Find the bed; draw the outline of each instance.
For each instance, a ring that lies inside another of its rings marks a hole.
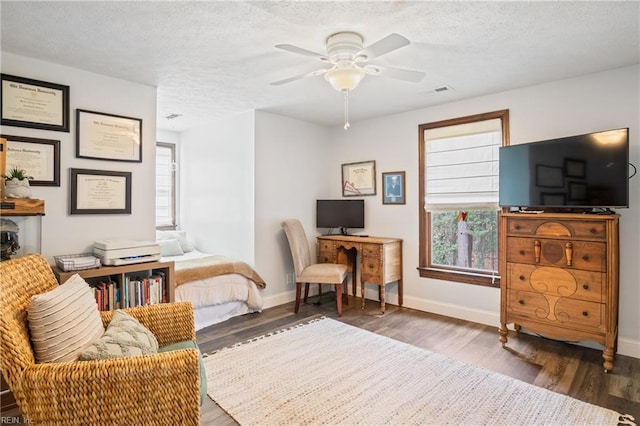
[[[196,249],[187,237],[185,231],[157,231],[156,238],[162,248],[162,261],[174,261],[176,286],[175,293],[175,301],[188,301],[193,303],[196,331],[239,315],[256,312],[261,312],[263,307],[263,300],[261,292],[266,286],[265,282],[255,270],[244,262],[224,256],[204,253]]]

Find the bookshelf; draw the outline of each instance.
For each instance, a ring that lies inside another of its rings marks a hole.
[[[52,266],[53,271],[59,283],[62,284],[74,274],[78,274],[92,286],[96,286],[102,281],[106,282],[111,281],[121,292],[120,300],[129,300],[129,303],[125,307],[130,307],[143,304],[170,302],[174,302],[175,278],[173,261],[167,262],[157,261],[118,266],[103,266],[99,268],[65,272],[56,266]],[[159,275],[164,276],[164,284],[163,289],[164,297],[160,300],[147,300],[147,303],[134,303],[132,299],[123,299],[123,287],[125,283],[130,284],[140,278],[147,278]],[[101,310],[107,310],[102,307]]]

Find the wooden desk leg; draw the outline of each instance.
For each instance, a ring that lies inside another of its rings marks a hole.
[[[364,310],[365,310],[365,285],[364,281],[361,280],[360,285],[361,283],[361,309]]]
[[[380,300],[381,314],[384,314],[385,312],[385,286],[386,285],[382,284],[379,286],[380,290]]]
[[[403,282],[402,278],[398,280],[398,296],[399,306],[400,308],[403,304]]]

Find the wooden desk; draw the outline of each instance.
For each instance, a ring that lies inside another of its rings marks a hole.
[[[381,312],[385,313],[385,285],[394,281],[398,281],[398,296],[399,306],[402,306],[403,300],[402,271],[402,240],[395,238],[373,237],[364,237],[344,235],[326,235],[317,237],[318,249],[318,263],[338,263],[348,265],[352,272],[353,294],[356,295],[356,281],[358,269],[357,254],[360,253],[360,278],[362,301],[362,310],[365,306],[365,283],[379,285],[379,296],[381,307]]]

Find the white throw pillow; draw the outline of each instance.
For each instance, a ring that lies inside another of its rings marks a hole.
[[[28,324],[37,362],[63,362],[76,360],[79,352],[84,348],[98,339],[105,332],[93,292],[90,287],[78,274],[74,274],[63,284],[48,292],[33,296],[27,309]]]
[[[186,231],[179,231],[156,231],[156,241],[160,242],[165,240],[174,239],[178,241],[184,253],[187,253],[194,250],[194,248],[187,236]]]
[[[183,255],[184,252],[178,240],[176,239],[168,239],[159,241],[161,248],[161,256],[174,256]]]
[[[153,334],[133,317],[120,310],[116,310],[103,336],[79,354],[79,359],[84,361],[153,354],[158,353],[158,344],[157,340]]]

